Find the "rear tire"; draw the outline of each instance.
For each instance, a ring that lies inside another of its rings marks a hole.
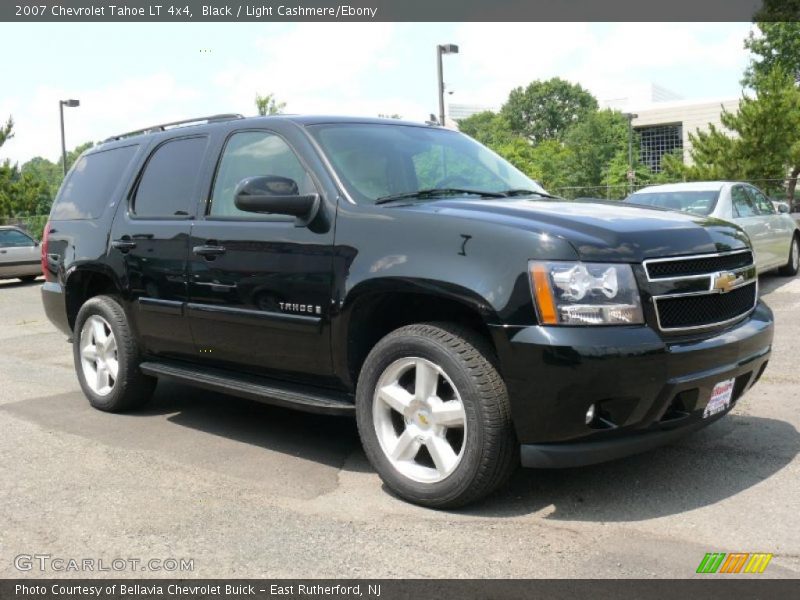
[[[100,295],[87,300],[80,309],[75,322],[73,348],[74,364],[81,388],[92,406],[100,410],[111,412],[119,412],[141,407],[149,401],[153,393],[157,380],[141,373],[139,369],[140,354],[136,338],[128,322],[128,318],[119,301],[114,296]]]
[[[796,276],[800,267],[800,237],[796,233],[791,242],[787,264],[779,269],[779,274],[785,276]]]
[[[388,488],[407,501],[431,508],[457,508],[485,497],[507,481],[518,462],[518,447],[512,426],[509,402],[505,384],[492,362],[492,352],[487,343],[471,330],[448,323],[421,323],[400,328],[381,339],[367,356],[358,381],[356,404],[359,433],[368,458]]]

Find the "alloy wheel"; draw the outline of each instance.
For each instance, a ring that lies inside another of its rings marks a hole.
[[[453,473],[461,461],[466,445],[467,425],[464,405],[457,389],[442,368],[430,361],[422,358],[409,357],[395,361],[385,369],[378,381],[373,400],[373,421],[379,444],[387,459],[398,472],[415,481],[425,483],[435,483],[443,480]]]
[[[101,396],[107,395],[112,391],[117,379],[119,368],[116,339],[108,322],[102,317],[96,314],[88,317],[82,327],[79,341],[80,347],[81,366],[86,383],[93,392]]]

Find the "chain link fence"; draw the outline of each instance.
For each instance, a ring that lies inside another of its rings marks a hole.
[[[34,215],[30,216],[0,217],[0,225],[12,225],[22,229],[31,235],[37,240],[41,240],[44,228],[47,222],[49,215]]]

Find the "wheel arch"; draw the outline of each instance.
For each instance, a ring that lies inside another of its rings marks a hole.
[[[64,286],[67,316],[70,329],[74,330],[75,320],[82,305],[90,298],[98,295],[111,293],[115,294],[120,293],[121,287],[112,270],[102,265],[85,265],[75,267],[66,274]]]
[[[471,329],[487,340],[492,350],[496,352],[491,326],[499,322],[499,317],[488,302],[473,292],[458,286],[436,282],[405,279],[401,281],[393,280],[372,280],[361,284],[350,293],[340,309],[340,313],[332,332],[334,348],[339,349],[334,356],[334,371],[353,390],[362,366],[369,352],[382,337],[400,327],[418,322],[445,321],[456,322]]]

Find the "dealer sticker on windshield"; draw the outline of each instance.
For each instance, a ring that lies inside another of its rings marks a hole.
[[[716,384],[712,390],[711,395],[703,414],[703,418],[707,418],[725,410],[730,406],[734,387],[735,379],[730,379]]]

